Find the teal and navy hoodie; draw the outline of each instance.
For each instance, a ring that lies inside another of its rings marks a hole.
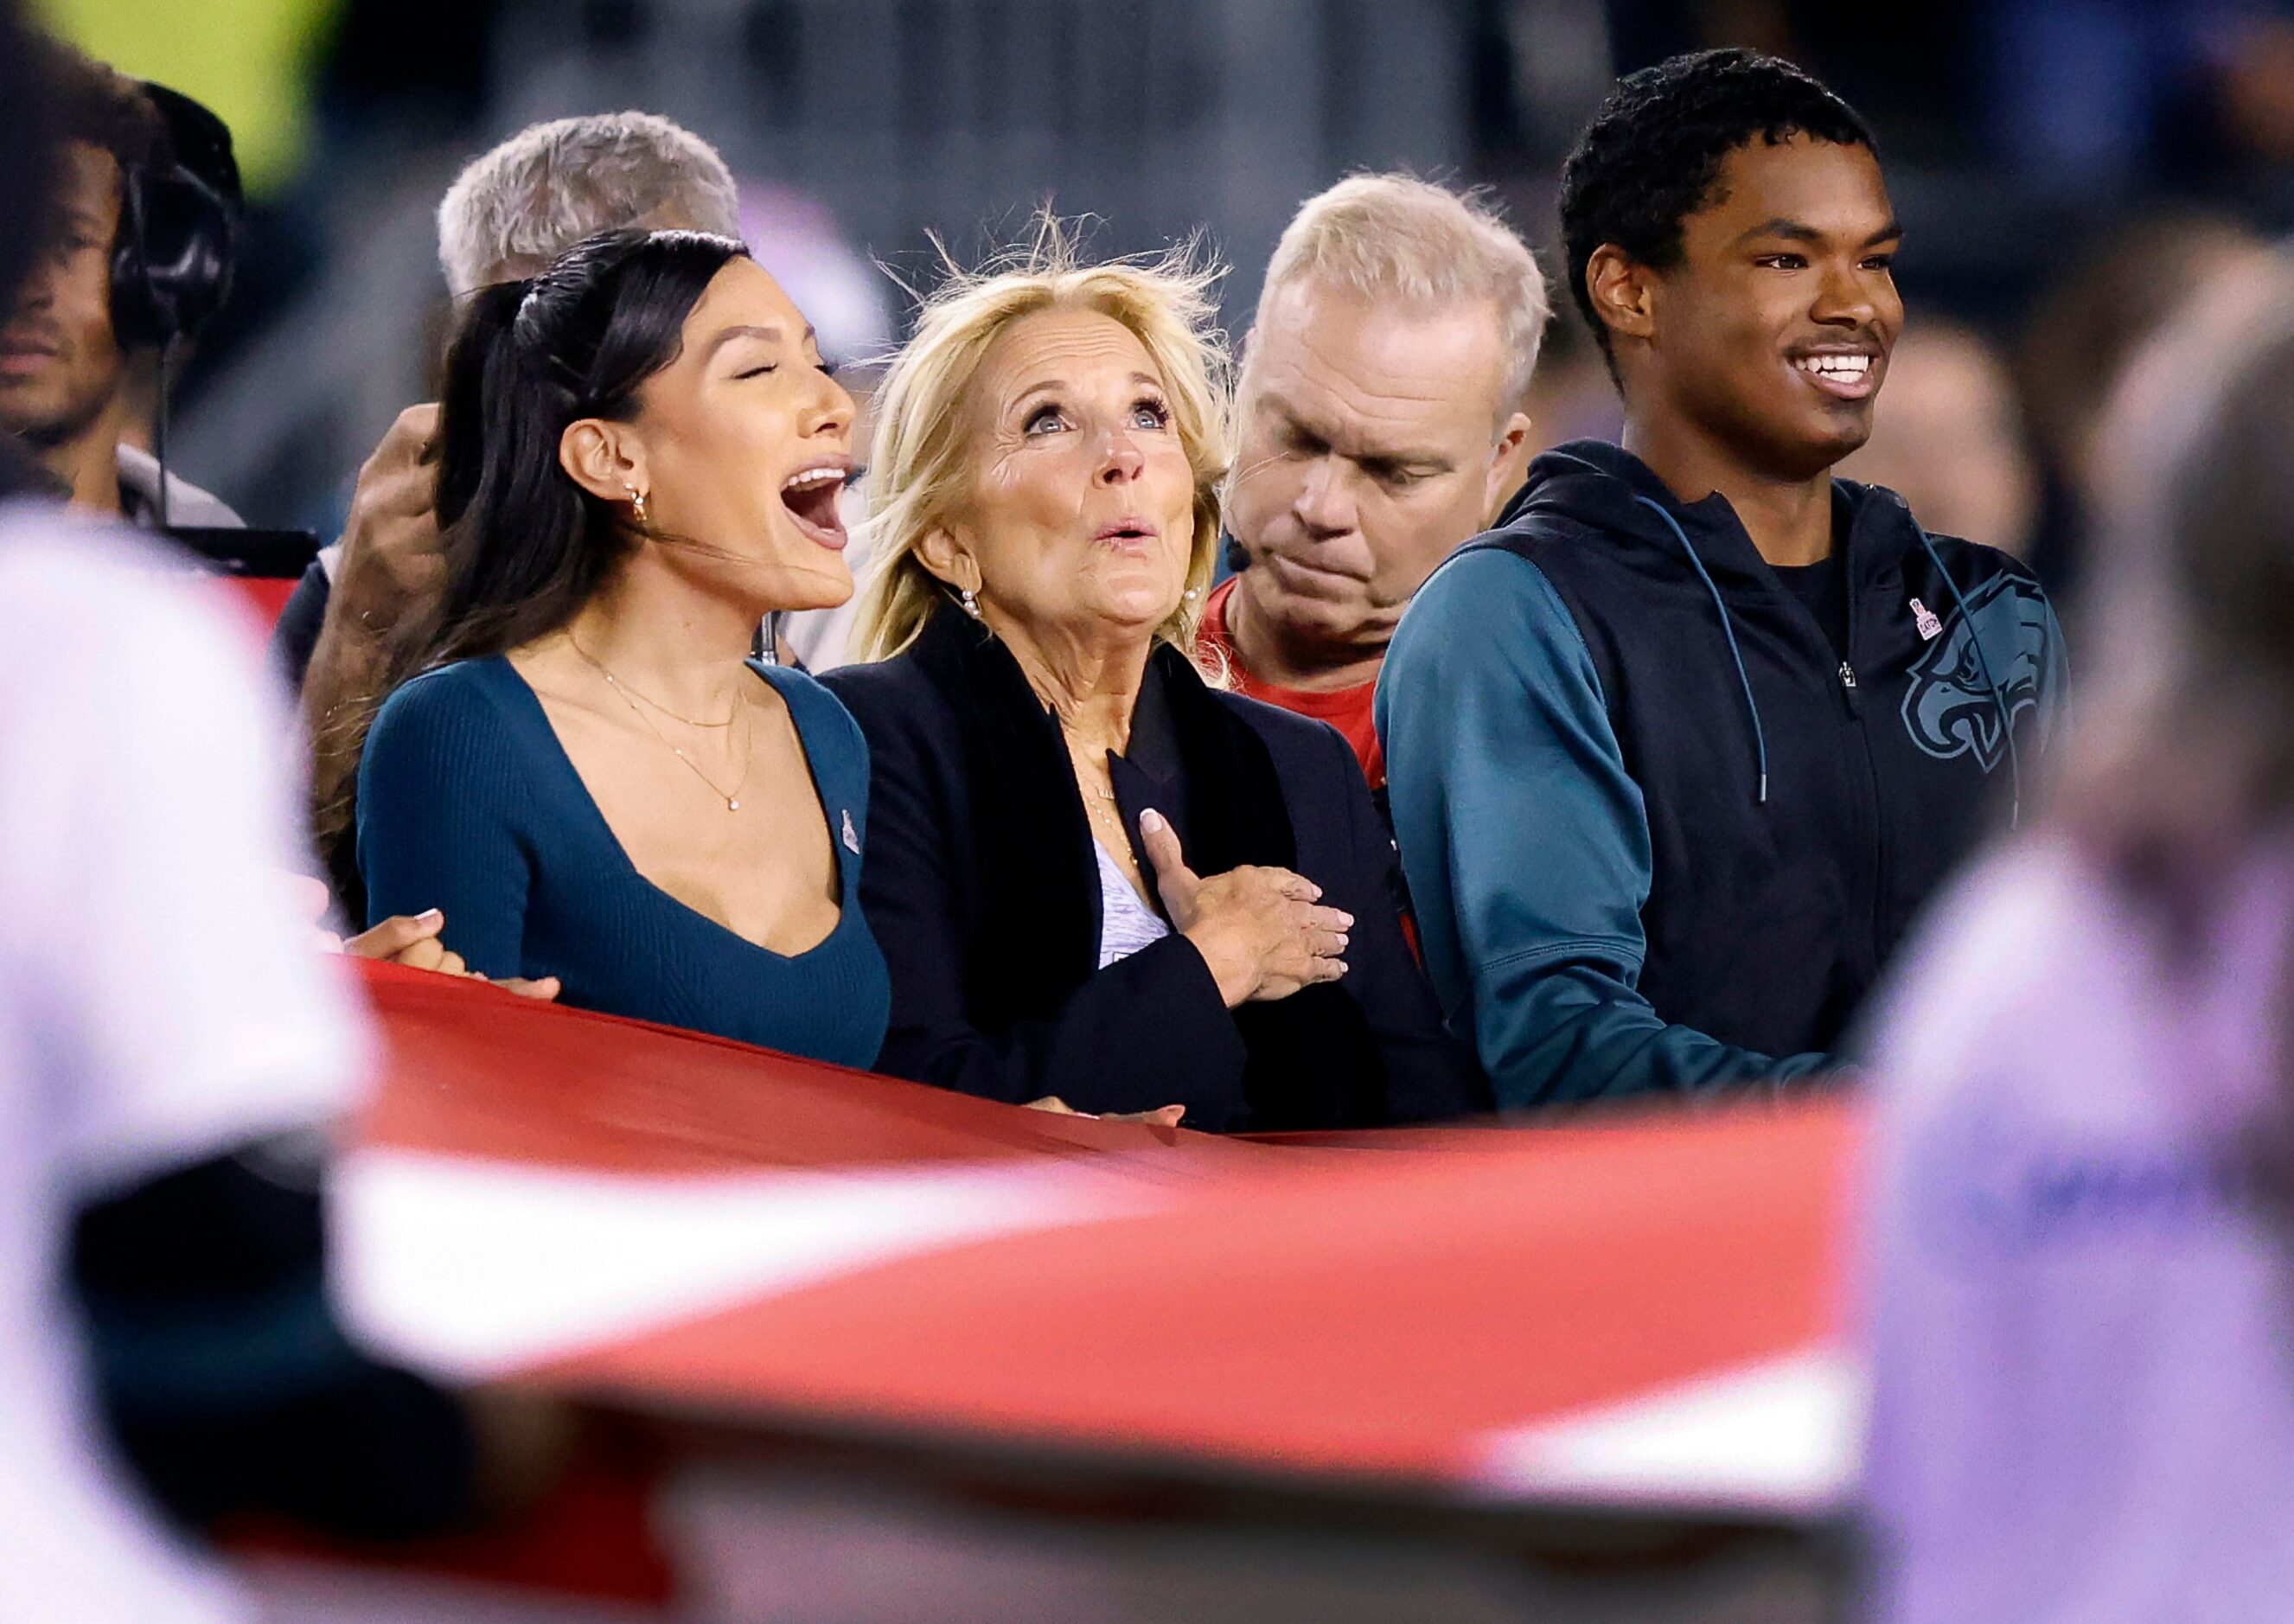
[[[1384,663],[1375,711],[1388,763],[1394,824],[1428,968],[1454,1031],[1474,1043],[1504,1106],[1787,1078],[1820,1069],[1922,903],[1972,846],[1993,806],[2005,815],[2027,790],[2063,702],[2067,670],[2056,617],[2030,572],[1997,551],[1924,533],[1893,492],[1835,479],[1833,497],[1848,601],[1844,662],[1808,607],[1766,566],[1724,496],[1683,504],[1629,452],[1588,440],[1542,454],[1498,526],[1438,568],[1405,614]]]

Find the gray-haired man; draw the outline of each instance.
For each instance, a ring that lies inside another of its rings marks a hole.
[[[1362,175],[1346,179],[1303,205],[1273,253],[1245,352],[1239,391],[1240,446],[1227,492],[1226,520],[1241,573],[1215,591],[1207,605],[1200,641],[1223,655],[1240,691],[1335,725],[1353,747],[1382,805],[1386,776],[1371,710],[1386,645],[1412,594],[1449,553],[1484,528],[1520,481],[1529,450],[1525,397],[1549,310],[1543,277],[1520,237],[1476,199],[1403,175]]]

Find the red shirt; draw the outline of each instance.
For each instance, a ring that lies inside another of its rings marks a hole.
[[[1386,788],[1386,764],[1372,718],[1376,680],[1337,690],[1315,691],[1272,685],[1254,679],[1243,664],[1229,636],[1226,606],[1239,578],[1232,576],[1212,590],[1199,632],[1199,644],[1205,649],[1216,649],[1225,657],[1234,690],[1256,699],[1332,724],[1343,735],[1361,763],[1370,787],[1374,792]]]

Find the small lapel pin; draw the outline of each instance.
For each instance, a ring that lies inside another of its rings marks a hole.
[[[1913,614],[1916,627],[1923,641],[1932,641],[1940,635],[1943,628],[1940,618],[1917,598],[1914,597],[1909,601],[1909,607]]]
[[[842,841],[846,849],[857,856],[861,851],[860,843],[852,817],[848,808],[842,812]]]

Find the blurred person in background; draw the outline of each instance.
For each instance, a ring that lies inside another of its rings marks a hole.
[[[883,560],[860,624],[865,646],[881,660],[828,673],[870,741],[875,819],[861,893],[891,968],[893,1008],[880,1070],[996,1100],[1173,1118],[1209,1131],[1361,1126],[1460,1115],[1486,1105],[1468,1057],[1446,1037],[1394,910],[1393,851],[1351,748],[1330,726],[1207,685],[1188,655],[1219,544],[1228,400],[1208,273],[1175,257],[1157,266],[1080,264],[1062,230],[1046,219],[1037,242],[996,270],[952,277],[931,297],[882,389],[871,498]]]
[[[372,915],[442,908],[465,963],[484,975],[555,978],[565,1002],[857,1067],[874,1062],[886,1025],[887,972],[859,903],[869,799],[868,752],[850,715],[810,676],[749,658],[767,614],[839,604],[852,593],[838,497],[850,473],[851,401],[821,363],[808,321],[736,239],[691,232],[629,230],[589,239],[533,279],[488,288],[472,298],[447,362],[436,480],[445,575],[438,605],[362,746],[356,849]]]
[[[2047,500],[2031,560],[2052,592],[2076,588],[2085,538],[2111,519],[2105,488],[2108,472],[2093,453],[2096,426],[2126,365],[2192,290],[2219,272],[2254,263],[2269,252],[2262,240],[2242,224],[2216,214],[2181,209],[2142,216],[2113,229],[2038,300],[2018,346],[2016,372],[2047,482]]]
[[[1238,380],[1239,445],[1224,505],[1238,574],[1213,589],[1204,607],[1200,645],[1223,659],[1235,690],[1336,726],[1354,751],[1382,809],[1387,773],[1371,712],[1381,659],[1409,598],[1448,554],[1487,526],[1523,478],[1531,423],[1524,411],[1550,311],[1543,276],[1523,241],[1480,201],[1403,175],[1351,176],[1305,203],[1272,256]]]
[[[1868,1057],[1879,1087],[1868,1293],[1877,1385],[1867,1488],[1876,1556],[1875,1616],[1886,1620],[2246,1620],[2294,1616],[2294,264],[2282,258],[2224,273],[2130,369],[2096,442],[2111,502],[2087,606],[2105,683],[2037,826],[1967,878],[1936,916],[1881,1009]]]
[[[53,62],[61,126],[67,135],[57,221],[44,263],[17,289],[0,333],[0,428],[20,437],[77,506],[150,528],[160,523],[159,466],[149,450],[150,414],[159,404],[160,349],[198,314],[152,291],[156,281],[194,279],[211,290],[228,282],[229,244],[237,192],[224,198],[209,179],[189,176],[175,157],[168,120],[152,90],[61,44],[42,39],[33,48]],[[171,525],[236,527],[242,522],[224,503],[170,473],[164,510]],[[220,255],[224,267],[152,265],[152,256],[186,244],[196,256]],[[212,215],[196,240],[186,238],[180,195],[192,186],[206,195],[196,205]]]
[[[1565,166],[1561,213],[1573,297],[1606,351],[1626,409],[1623,445],[1581,440],[1540,455],[1497,531],[1446,562],[1418,593],[1389,649],[1377,697],[1396,833],[1428,967],[1455,1031],[1473,1040],[1504,1107],[1786,1080],[1818,1072],[1903,931],[2046,740],[2065,685],[2054,615],[2030,574],[1992,549],[1927,535],[1895,494],[1834,478],[1833,466],[1865,442],[1902,318],[1890,264],[1901,237],[1867,126],[1832,92],[1780,60],[1732,49],[1682,56],[1625,78]]]
[[[410,1375],[370,1363],[343,1336],[323,1294],[325,1238],[316,1180],[322,1133],[350,1107],[367,1041],[354,1002],[289,905],[285,877],[297,850],[278,747],[284,717],[265,713],[255,661],[238,626],[126,532],[25,497],[47,483],[28,458],[0,441],[0,1613],[40,1620],[220,1620],[240,1611],[216,1565],[162,1528],[108,1435],[100,1400],[144,1481],[187,1525],[232,1511],[289,1512],[348,1532],[403,1532],[457,1522],[474,1503],[481,1451],[462,1406]],[[82,157],[44,116],[73,90],[46,82],[10,0],[0,5],[0,216],[28,228],[0,234],[0,296],[53,270],[37,224],[56,223],[54,183],[77,185]]]
[[[440,528],[435,513],[437,405],[427,403],[403,411],[359,474],[344,535],[322,552],[282,612],[273,636],[280,664],[298,688],[313,755],[311,779],[313,831],[329,876],[348,918],[366,915],[351,845],[359,744],[395,659],[435,612],[444,574]],[[678,125],[651,114],[624,111],[533,124],[468,164],[450,187],[438,209],[439,259],[450,296],[464,302],[482,289],[535,274],[575,244],[603,231],[638,227],[692,229],[737,238],[740,226],[734,180],[713,148]]]
[[[1888,361],[1886,398],[1876,406],[1872,435],[1863,447],[1838,464],[1839,476],[1895,491],[1932,531],[1989,545],[2020,559],[2028,559],[2039,494],[2039,477],[2023,427],[2014,379],[1998,352],[1977,331],[1938,317],[1922,314],[1907,325]]]

